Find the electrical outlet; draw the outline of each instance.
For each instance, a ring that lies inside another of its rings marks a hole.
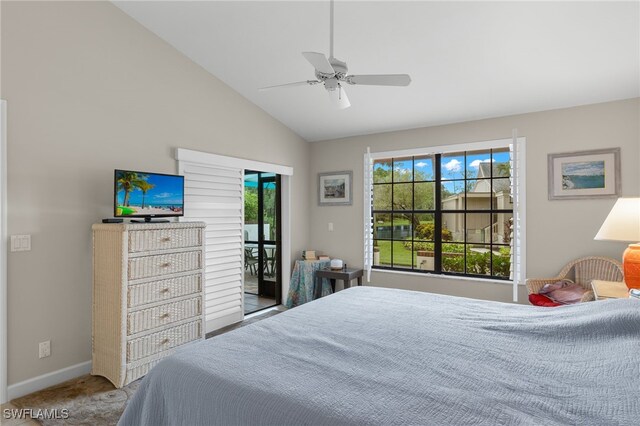
[[[39,358],[43,358],[48,357],[51,355],[50,340],[46,341],[39,344]]]

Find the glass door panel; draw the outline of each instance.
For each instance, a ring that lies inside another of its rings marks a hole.
[[[244,290],[245,294],[258,295],[259,279],[259,250],[258,197],[258,188],[259,172],[245,172],[244,189],[244,269]]]
[[[279,298],[279,294],[276,296],[279,269],[277,259],[279,238],[277,237],[278,233],[278,186],[275,174],[267,173],[262,173],[260,177],[260,181],[262,193],[261,201],[263,230],[262,237],[262,244],[263,266],[262,271],[263,277],[262,282],[262,286],[259,290],[259,295],[269,297]]]
[[[245,171],[245,178],[245,285],[245,313],[249,313],[281,303],[280,251],[280,176],[275,174],[251,171]]]

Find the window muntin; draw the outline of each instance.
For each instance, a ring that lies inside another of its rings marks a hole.
[[[373,169],[373,220],[374,268],[505,279],[509,279],[511,226],[513,215],[510,174],[510,154],[508,148],[500,148],[374,160]]]

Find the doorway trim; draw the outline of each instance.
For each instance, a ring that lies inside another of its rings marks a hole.
[[[262,162],[252,160],[209,153],[180,148],[177,148],[175,156],[176,160],[197,163],[210,164],[214,164],[227,167],[254,170],[279,174],[289,176],[293,176],[293,168],[289,166]]]
[[[0,403],[7,403],[8,395],[8,381],[7,327],[8,314],[7,291],[7,250],[8,240],[7,217],[7,147],[7,102],[4,100],[0,100],[0,237],[1,241],[0,248]]]

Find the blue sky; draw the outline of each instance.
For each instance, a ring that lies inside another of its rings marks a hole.
[[[145,198],[145,205],[176,204],[183,205],[183,182],[181,176],[170,176],[150,174],[145,175],[141,174],[140,176],[148,176],[147,182],[155,186],[147,192]],[[141,205],[143,193],[138,188],[130,193],[130,205]],[[123,191],[118,191],[118,202],[121,204],[125,195]]]
[[[442,154],[441,161],[441,171],[443,180],[454,179],[462,179],[465,175],[465,158],[463,153]],[[502,163],[509,162],[510,156],[508,151],[493,152],[493,158],[489,151],[479,152],[468,152],[466,160],[466,168],[471,176],[475,177],[480,163],[485,162],[495,162]],[[416,157],[414,165],[416,172],[421,172],[428,180],[433,179],[434,175],[433,159],[430,155],[423,157]],[[394,170],[396,174],[395,181],[411,179],[412,164],[411,159],[396,159],[394,162]],[[390,167],[383,163],[374,163],[374,169],[380,168],[388,171]],[[404,179],[397,179],[402,176]]]
[[[501,163],[509,162],[510,158],[509,152],[505,151],[495,152],[494,150],[492,159],[490,152],[467,152],[466,167],[471,177],[475,177],[480,163],[496,162]],[[443,180],[450,179],[460,179],[464,177],[465,173],[465,158],[462,153],[445,154],[441,158],[441,171]]]

